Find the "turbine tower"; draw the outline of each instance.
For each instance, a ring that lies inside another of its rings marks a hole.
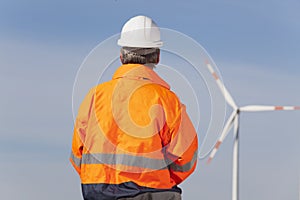
[[[208,69],[212,75],[221,91],[228,105],[232,107],[233,111],[225,124],[224,128],[214,147],[209,156],[208,163],[213,159],[219,148],[231,129],[233,128],[234,136],[233,159],[232,183],[232,200],[239,200],[239,125],[240,127],[239,120],[239,116],[241,112],[250,112],[273,111],[281,111],[285,110],[287,111],[300,110],[300,106],[275,106],[255,105],[251,105],[239,107],[237,105],[223,83],[209,61],[206,61],[206,65]]]

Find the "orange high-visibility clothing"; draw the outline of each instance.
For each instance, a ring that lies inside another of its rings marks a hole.
[[[171,92],[169,85],[163,80],[149,67],[137,64],[127,64],[121,66],[115,73],[112,80],[98,85],[90,90],[83,101],[79,109],[75,124],[70,161],[80,176],[83,185],[111,184],[112,185],[132,182],[142,187],[161,189],[169,189],[179,184],[189,176],[195,170],[197,159],[197,134],[186,112],[186,108],[179,100],[175,93]]]

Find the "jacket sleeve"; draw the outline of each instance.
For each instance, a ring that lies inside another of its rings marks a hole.
[[[168,162],[170,163],[169,168],[171,178],[175,181],[177,185],[184,181],[188,176],[192,174],[196,167],[197,162],[198,142],[197,134],[195,129],[187,113],[186,114],[186,109],[184,105],[181,105],[179,112],[174,124],[169,128],[170,142],[167,146],[167,150],[166,155],[167,153]]]
[[[69,159],[71,163],[80,176],[81,172],[81,167],[82,153],[84,148],[84,144],[88,122],[91,114],[91,110],[93,105],[94,94],[93,96],[94,90],[95,89],[91,89],[84,99],[80,106],[75,122],[73,135],[72,146],[71,155]]]

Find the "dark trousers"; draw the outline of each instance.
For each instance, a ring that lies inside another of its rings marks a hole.
[[[164,192],[149,192],[138,195],[134,197],[126,198],[122,198],[118,200],[181,200],[181,194],[177,192],[171,192],[168,191]]]

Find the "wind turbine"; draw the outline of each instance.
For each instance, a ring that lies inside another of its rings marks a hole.
[[[255,105],[251,105],[240,107],[238,107],[232,97],[219,77],[213,68],[209,61],[206,61],[206,65],[208,69],[212,75],[221,91],[228,105],[232,107],[233,111],[225,124],[224,128],[214,147],[209,156],[208,163],[213,159],[219,148],[222,143],[232,128],[234,129],[234,140],[233,157],[232,192],[232,200],[239,200],[239,116],[241,112],[249,112],[272,111],[279,111],[286,110],[290,111],[295,110],[300,110],[300,106],[273,106]]]

